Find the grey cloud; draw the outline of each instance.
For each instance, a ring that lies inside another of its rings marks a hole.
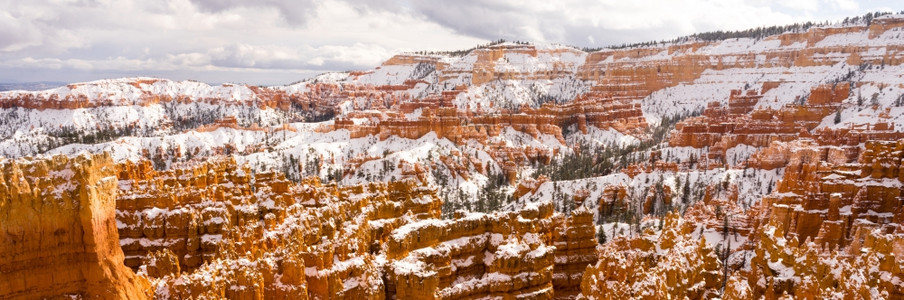
[[[170,55],[166,60],[176,65],[212,66],[226,68],[243,68],[285,70],[318,70],[322,71],[349,70],[371,68],[389,55],[390,51],[374,45],[357,44],[349,46],[298,47],[264,46],[241,44],[233,44],[215,48],[204,53],[185,53],[177,55]]]
[[[518,1],[500,0],[467,0],[451,1],[409,0],[412,10],[426,19],[463,34],[489,40],[501,38],[526,41],[563,43],[579,46],[601,46],[675,38],[679,36],[707,30],[742,29],[758,26],[792,22],[796,20],[810,20],[809,13],[796,12],[789,14],[776,9],[788,5],[780,0],[745,1],[739,0],[684,0],[635,2],[631,1],[565,0],[551,2],[547,0],[522,0]],[[833,11],[858,6],[849,4],[818,8],[823,15]],[[803,2],[823,2],[840,1],[845,3],[849,0],[811,0]],[[728,23],[736,27],[728,28]]]
[[[275,8],[286,21],[292,25],[303,25],[311,18],[315,17],[317,8],[320,2],[315,0],[270,0],[258,1],[236,0],[189,0],[193,3],[198,6],[201,10],[209,12],[223,12],[234,8],[241,7]]]
[[[17,21],[6,14],[0,12],[0,51],[13,51],[21,49],[30,45],[36,42],[35,35],[37,33],[22,26]]]
[[[540,16],[534,16],[522,10],[522,7],[501,1],[489,1],[485,2],[473,0],[453,1],[441,1],[415,0],[411,3],[417,11],[429,19],[442,25],[462,33],[487,39],[504,38],[523,38],[525,34],[520,27],[534,21],[530,20]]]
[[[500,38],[535,42],[562,43],[577,46],[601,47],[624,43],[641,42],[657,39],[669,39],[687,33],[687,26],[681,27],[672,20],[663,18],[642,26],[612,26],[612,22],[605,23],[612,16],[632,16],[639,19],[648,18],[657,18],[655,14],[648,16],[641,11],[632,11],[624,5],[593,1],[564,1],[556,5],[568,6],[579,10],[553,9],[538,9],[533,5],[541,2],[528,3],[499,0],[489,1],[467,0],[465,4],[460,2],[439,4],[428,0],[414,0],[413,4],[426,18],[462,33],[490,40]]]
[[[562,43],[580,46],[605,46],[619,43],[645,41],[666,35],[677,35],[681,34],[677,27],[664,20],[662,25],[644,28],[626,29],[616,29],[586,20],[572,20],[571,12],[561,9],[536,8],[538,2],[495,0],[486,1],[474,0],[444,1],[412,0],[408,2],[411,13],[418,15],[425,19],[464,35],[476,37],[487,40],[504,39],[537,42],[549,42]],[[616,13],[612,11],[595,11],[602,9],[606,9],[608,5],[589,1],[564,1],[555,5],[585,7],[594,12],[580,11],[583,17],[603,18],[606,13]],[[372,10],[398,10],[403,8],[389,4],[368,6]]]
[[[343,0],[357,10],[360,13],[365,13],[379,11],[390,11],[399,12],[404,10],[401,1],[397,0]]]

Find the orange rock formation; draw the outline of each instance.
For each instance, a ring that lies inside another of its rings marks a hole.
[[[423,188],[417,180],[349,187],[323,185],[314,178],[295,185],[276,173],[253,173],[230,158],[162,172],[154,171],[147,161],[119,165],[119,187],[123,190],[116,205],[126,264],[143,272],[152,279],[157,298],[178,297],[224,297],[232,299],[333,298],[440,298],[519,294],[534,297],[556,297],[566,299],[576,295],[583,270],[595,261],[596,233],[591,213],[582,209],[567,216],[552,212],[551,204],[511,213],[481,214],[450,220],[439,220],[441,203],[431,190]],[[461,284],[470,280],[475,284]]]
[[[0,161],[0,233],[0,292],[3,298],[30,299],[69,296],[70,297],[98,299],[148,299],[150,293],[148,281],[123,265],[123,253],[119,245],[119,235],[116,230],[115,205],[117,190],[115,167],[109,154],[73,157],[56,156],[51,159],[8,161]]]

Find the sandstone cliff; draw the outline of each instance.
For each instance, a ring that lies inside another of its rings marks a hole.
[[[118,191],[115,175],[115,167],[109,155],[68,157],[56,156],[50,159],[28,160],[3,160],[0,164],[0,231],[0,273],[0,294],[3,298],[26,299],[67,296],[94,299],[148,299],[150,291],[148,281],[123,265],[124,256],[119,245],[119,235],[116,229],[115,204]]]

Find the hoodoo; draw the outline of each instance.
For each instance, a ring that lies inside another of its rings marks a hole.
[[[79,298],[118,299],[149,299],[151,290],[147,279],[137,275],[123,264],[124,257],[120,245],[115,209],[118,188],[115,174],[116,166],[108,154],[74,156],[73,159],[58,155],[48,159],[3,160],[0,164],[0,222],[0,278],[0,294],[5,298],[29,299],[68,296]]]

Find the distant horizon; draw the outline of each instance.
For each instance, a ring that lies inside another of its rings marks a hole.
[[[142,76],[181,80],[196,80],[210,84],[237,83],[264,86],[284,85],[314,77],[322,73],[372,69],[395,54],[420,51],[448,51],[463,50],[499,39],[537,44],[559,44],[582,48],[598,48],[634,43],[667,40],[702,32],[731,31],[808,22],[835,22],[873,12],[900,12],[904,7],[890,0],[809,0],[761,1],[730,0],[713,4],[706,0],[654,0],[640,4],[571,0],[551,5],[545,1],[495,2],[474,1],[443,3],[421,0],[360,1],[356,0],[292,1],[275,0],[264,3],[220,2],[205,0],[174,0],[164,3],[148,3],[132,0],[111,2],[67,3],[17,2],[5,3],[8,11],[0,17],[0,83],[62,82],[69,83]]]

